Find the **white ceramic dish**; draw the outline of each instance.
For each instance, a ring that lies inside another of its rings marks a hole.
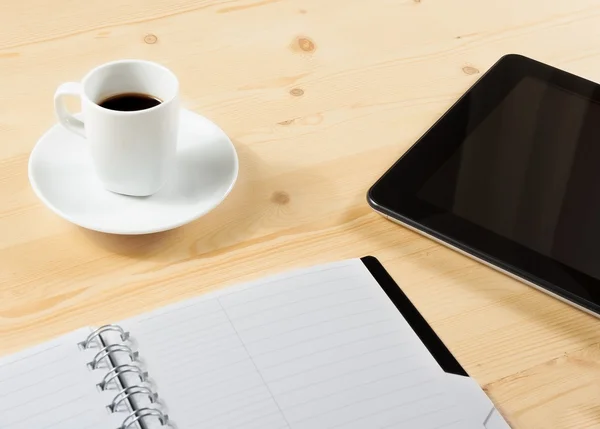
[[[207,119],[191,111],[181,110],[178,145],[176,173],[160,191],[148,197],[132,197],[116,194],[105,190],[95,173],[86,140],[57,124],[42,136],[31,153],[29,161],[29,179],[34,191],[44,204],[64,219],[87,229],[116,234],[147,234],[176,228],[199,218],[219,205],[230,192],[236,181],[239,167],[237,153],[231,141],[219,127]]]

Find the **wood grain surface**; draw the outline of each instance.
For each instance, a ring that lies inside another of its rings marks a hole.
[[[293,268],[371,254],[380,259],[467,370],[485,388],[514,428],[600,428],[600,321],[373,214],[366,202],[366,189],[498,58],[507,53],[521,53],[600,82],[600,3],[596,0],[209,0],[55,0],[2,1],[0,21],[0,354],[10,353],[79,327],[114,321],[234,283]],[[143,57],[169,66],[180,78],[185,106],[213,119],[231,136],[240,156],[240,181],[222,205],[200,220],[170,232],[138,237],[111,236],[83,230],[57,217],[36,199],[27,181],[27,157],[42,133],[55,122],[51,98],[60,82],[79,80],[89,69],[108,60]]]

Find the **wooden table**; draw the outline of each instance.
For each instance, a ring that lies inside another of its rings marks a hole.
[[[366,189],[487,69],[504,53],[519,52],[600,82],[600,3],[596,0],[221,0],[102,0],[70,1],[22,0],[2,3],[0,16],[0,354],[10,353],[78,327],[110,322],[227,285],[287,269],[368,254],[378,256],[465,368],[486,390],[515,428],[600,428],[600,321],[373,214],[366,202]],[[36,199],[27,180],[27,160],[36,140],[55,121],[51,99],[59,83],[79,79],[92,67],[106,61],[128,57],[146,58],[164,63],[179,75],[185,105],[217,122],[233,138],[242,165],[238,184],[224,204],[200,220],[171,232],[139,237],[109,236],[80,229],[57,217]]]

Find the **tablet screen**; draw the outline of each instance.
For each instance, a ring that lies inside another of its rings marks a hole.
[[[600,272],[600,104],[535,77],[525,76],[465,138],[452,155],[423,184],[416,194],[418,198],[450,212],[479,226],[598,279]],[[477,109],[477,99],[473,99],[471,109]]]

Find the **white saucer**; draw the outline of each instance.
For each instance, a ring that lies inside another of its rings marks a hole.
[[[157,193],[148,197],[130,197],[113,193],[104,189],[95,173],[87,144],[85,140],[57,124],[41,137],[30,155],[29,164],[29,180],[37,196],[52,210],[65,219],[84,228],[113,234],[143,234],[169,230],[190,222],[207,213],[222,202],[234,186],[238,173],[238,158],[234,147],[227,135],[216,125],[207,119],[191,111],[182,110],[180,117],[180,134],[178,146],[176,175]]]

